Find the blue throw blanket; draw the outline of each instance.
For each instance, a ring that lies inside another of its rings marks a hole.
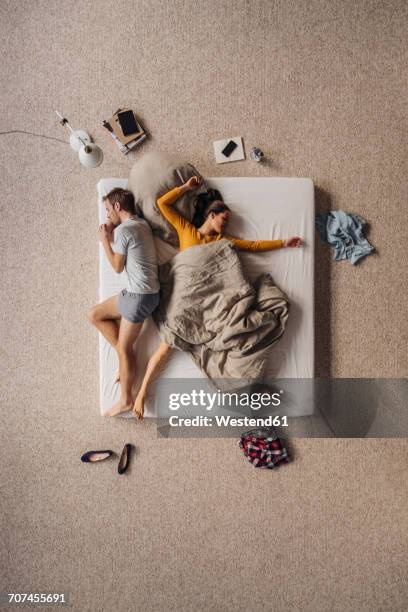
[[[341,210],[327,212],[316,215],[315,224],[322,240],[326,241],[334,248],[334,260],[348,259],[354,265],[363,257],[370,254],[374,248],[363,235],[363,228],[367,222],[360,216],[356,214],[348,214]]]

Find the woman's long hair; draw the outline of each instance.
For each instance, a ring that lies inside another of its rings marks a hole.
[[[213,212],[217,214],[230,208],[225,204],[219,191],[215,189],[209,189],[208,191],[198,195],[195,207],[195,212],[193,216],[192,223],[197,228],[201,227],[210,213]]]

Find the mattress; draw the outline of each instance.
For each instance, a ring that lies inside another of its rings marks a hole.
[[[299,379],[299,393],[295,391],[291,380],[291,402],[288,416],[303,416],[313,413],[314,339],[314,189],[311,179],[295,178],[217,178],[206,179],[207,183],[220,191],[233,212],[228,229],[229,233],[247,239],[274,239],[300,235],[304,242],[303,248],[283,249],[260,253],[240,253],[249,278],[253,279],[262,272],[270,272],[276,284],[290,297],[291,309],[288,324],[284,335],[272,349],[266,372],[266,379]],[[118,401],[120,393],[119,385],[113,381],[118,365],[116,351],[99,334],[100,380],[100,409],[102,414]],[[160,342],[155,324],[150,318],[143,327],[136,344],[136,363],[137,371],[135,390],[139,386],[148,360]],[[100,244],[99,249],[99,297],[102,301],[120,292],[126,286],[124,272],[118,276],[112,269]],[[188,354],[174,350],[159,377],[168,378],[205,378]],[[106,218],[102,197],[114,187],[127,188],[127,179],[100,179],[98,186],[99,219],[102,224]],[[159,263],[164,263],[178,251],[155,237]],[[146,404],[145,416],[154,416],[155,384],[152,384]],[[122,416],[133,416],[128,413]]]

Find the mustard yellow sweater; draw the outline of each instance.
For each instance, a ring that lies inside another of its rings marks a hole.
[[[284,247],[284,240],[245,240],[227,235],[216,234],[203,236],[199,232],[197,228],[183,217],[172,205],[182,194],[182,188],[176,187],[158,199],[157,204],[159,209],[163,215],[176,230],[178,235],[180,246],[180,252],[192,246],[209,243],[215,241],[225,238],[233,242],[239,249],[244,250],[257,252],[270,250]]]

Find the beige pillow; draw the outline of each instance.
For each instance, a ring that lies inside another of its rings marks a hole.
[[[179,162],[167,155],[162,153],[155,152],[144,155],[140,160],[135,163],[130,172],[128,188],[132,191],[135,197],[137,212],[151,225],[153,233],[168,243],[177,247],[179,243],[177,233],[159,211],[156,203],[158,198],[173,188],[182,184],[181,178],[176,171],[180,171],[184,181],[195,175],[201,175],[192,164]],[[183,195],[174,205],[177,210],[191,222],[193,215],[197,194],[206,190],[205,184],[198,192],[189,192]]]

